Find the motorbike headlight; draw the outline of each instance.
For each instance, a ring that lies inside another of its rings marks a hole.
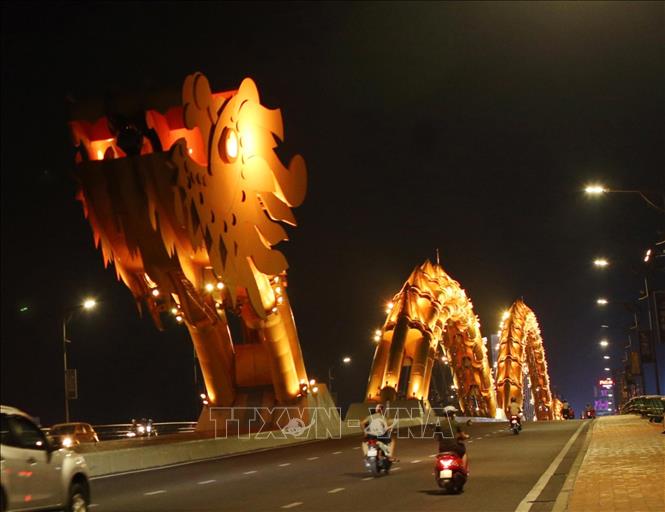
[[[151,432],[152,428],[152,426],[148,425],[146,428],[147,432]]]
[[[70,437],[64,437],[62,440],[62,446],[66,448],[70,448],[72,446],[73,442],[72,438]]]
[[[145,427],[141,425],[141,426],[138,427],[138,432],[140,433],[144,433],[145,431]]]

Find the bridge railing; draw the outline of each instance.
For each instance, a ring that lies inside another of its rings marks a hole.
[[[92,425],[100,440],[103,441],[119,439],[127,439],[132,426],[132,423],[123,423],[121,424],[112,424]],[[153,422],[152,425],[158,435],[166,435],[195,432],[197,422],[193,421],[185,422]],[[48,434],[51,430],[48,428],[44,428],[43,431]]]
[[[650,421],[662,421],[665,410],[665,396],[659,395],[647,395],[634,397],[629,400],[622,406],[621,411],[622,414],[639,414],[650,419]]]

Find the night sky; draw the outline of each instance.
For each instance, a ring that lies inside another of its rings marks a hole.
[[[179,89],[185,76],[198,70],[207,75],[214,90],[234,89],[246,75],[256,80],[264,105],[283,110],[287,154],[302,153],[308,165],[309,184],[306,202],[294,211],[299,224],[281,247],[289,262],[289,291],[309,375],[321,379],[347,355],[354,359],[351,367],[335,369],[341,403],[362,400],[374,348],[372,333],[384,320],[384,307],[415,267],[440,250],[442,267],[463,286],[474,303],[484,337],[497,330],[501,312],[520,296],[536,312],[542,329],[552,384],[579,411],[591,400],[594,382],[604,373],[599,343],[602,323],[610,325],[612,366],[618,366],[631,317],[620,306],[599,310],[594,301],[600,294],[615,300],[636,300],[642,283],[628,268],[639,263],[646,247],[664,238],[664,217],[632,194],[590,199],[582,193],[585,183],[598,180],[613,188],[665,189],[665,21],[663,3],[359,3],[355,4],[25,3],[2,6],[2,403],[17,406],[49,424],[63,419],[61,311],[91,294],[102,302],[95,312],[78,314],[69,324],[70,366],[79,369],[79,399],[72,404],[72,418],[98,423],[127,422],[133,417],[151,417],[157,421],[195,419],[199,410],[193,379],[193,350],[184,327],[171,324],[159,333],[148,318],[140,318],[129,290],[104,266],[79,203],[74,199],[73,160],[67,128],[67,99],[102,97],[108,92],[160,87]],[[601,254],[617,262],[608,271],[595,271],[590,261]]]

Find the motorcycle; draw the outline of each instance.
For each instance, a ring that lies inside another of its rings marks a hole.
[[[510,428],[512,431],[514,435],[518,435],[521,430],[521,424],[519,420],[519,417],[513,414],[510,418]]]
[[[150,437],[158,435],[157,429],[154,427],[151,419],[149,420],[142,419],[141,421],[137,422],[133,420],[130,429],[127,433],[127,437],[133,438],[138,437]]]
[[[587,410],[584,412],[583,419],[595,419],[596,416],[595,411],[596,410]]]
[[[370,438],[366,441],[367,445],[367,453],[365,457],[365,467],[371,472],[373,476],[378,476],[383,471],[387,474],[389,473],[392,462],[383,450],[378,443],[377,439]]]
[[[446,493],[461,493],[468,477],[468,467],[465,466],[463,458],[454,452],[444,452],[437,455],[434,470],[435,479],[439,487]]]

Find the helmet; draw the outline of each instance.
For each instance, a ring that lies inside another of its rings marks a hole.
[[[379,413],[380,414],[384,413],[384,406],[382,404],[378,404],[375,409],[375,413]]]

